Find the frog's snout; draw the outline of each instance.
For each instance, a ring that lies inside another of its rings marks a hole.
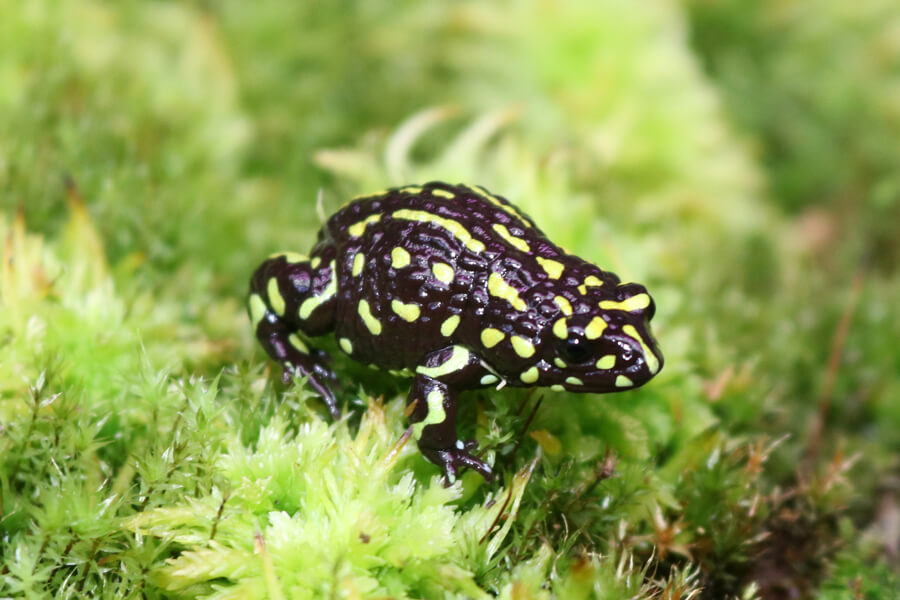
[[[625,342],[631,347],[634,356],[642,358],[646,368],[641,379],[648,380],[661,370],[663,363],[663,357],[651,329],[650,322],[655,315],[656,310],[655,303],[643,285],[632,283],[626,283],[617,287],[618,302],[626,308],[627,314],[626,321],[621,330],[626,335]],[[626,323],[631,320],[631,324]]]

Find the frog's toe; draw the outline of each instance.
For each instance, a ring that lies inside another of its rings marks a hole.
[[[341,419],[341,411],[334,393],[331,387],[321,380],[320,376],[316,374],[311,374],[309,378],[309,383],[320,395],[328,408],[332,418],[335,420]]]
[[[492,481],[493,475],[491,468],[487,463],[475,457],[466,450],[478,447],[472,440],[458,443],[464,448],[458,448],[439,450],[423,451],[427,459],[443,468],[444,472],[444,484],[448,486],[453,484],[458,477],[458,471],[463,468],[469,468],[479,473],[488,482]]]
[[[333,420],[341,419],[341,411],[338,405],[337,399],[331,386],[327,382],[329,372],[334,377],[330,371],[325,370],[325,374],[321,373],[317,367],[314,372],[309,373],[307,379],[307,384],[314,390],[315,390],[325,403]],[[282,380],[286,385],[291,383],[295,377],[302,377],[307,375],[295,369],[285,368],[283,372]]]
[[[316,362],[313,367],[314,375],[323,381],[327,381],[329,385],[336,385],[338,381],[336,374],[329,368],[323,364]]]
[[[459,440],[457,444],[459,448],[460,444],[462,446],[459,449],[469,452],[471,452],[478,449],[478,441],[474,439],[468,439],[466,440]]]
[[[484,479],[489,482],[493,479],[493,473],[491,468],[487,463],[465,451],[459,450],[451,451],[453,458],[453,463],[457,468],[462,467],[467,467],[481,474]]]

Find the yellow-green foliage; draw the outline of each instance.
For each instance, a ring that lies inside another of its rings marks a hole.
[[[900,584],[888,562],[897,498],[889,476],[900,465],[898,215],[897,13],[890,0],[788,2],[579,0],[572,2],[240,3],[0,1],[0,597],[421,598],[770,598],[785,590],[801,597],[888,597]],[[654,325],[667,359],[662,374],[641,390],[603,397],[518,390],[471,392],[461,406],[461,435],[477,438],[501,480],[489,485],[470,472],[446,489],[406,436],[404,384],[336,357],[346,418],[333,424],[302,383],[284,388],[252,338],[242,303],[251,269],[273,250],[308,250],[318,229],[317,194],[327,213],[357,193],[428,179],[479,183],[523,206],[552,239],[628,279],[647,283],[659,307]]]
[[[182,544],[186,550],[158,572],[158,583],[165,589],[190,596],[200,593],[215,598],[316,597],[373,595],[397,597],[436,597],[449,593],[464,597],[485,596],[472,577],[479,567],[490,562],[509,531],[531,472],[528,468],[513,478],[512,488],[494,490],[482,505],[459,515],[451,503],[461,495],[460,485],[445,489],[436,476],[426,483],[417,483],[412,473],[396,473],[395,466],[411,454],[399,426],[402,406],[395,402],[387,412],[381,405],[371,405],[352,436],[345,421],[330,426],[317,416],[289,432],[288,424],[277,418],[261,431],[252,451],[233,438],[217,462],[223,488],[181,506],[163,507],[141,513],[128,521],[125,528]]]

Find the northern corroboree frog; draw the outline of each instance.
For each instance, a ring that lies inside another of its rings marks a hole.
[[[661,370],[664,361],[648,326],[656,308],[643,285],[621,282],[616,275],[566,252],[549,241],[529,217],[503,198],[480,187],[433,182],[418,186],[407,186],[355,199],[329,218],[309,256],[283,252],[266,259],[251,277],[249,311],[256,335],[268,354],[282,365],[286,382],[296,375],[308,377],[309,385],[321,395],[334,418],[340,414],[331,385],[336,377],[326,365],[324,353],[311,347],[310,338],[334,332],[339,348],[355,360],[412,378],[408,412],[419,448],[427,459],[443,468],[447,481],[454,481],[459,468],[468,467],[491,479],[491,468],[472,454],[476,443],[460,441],[455,433],[458,392],[493,385],[548,386],[553,390],[603,393],[635,388],[645,383]]]

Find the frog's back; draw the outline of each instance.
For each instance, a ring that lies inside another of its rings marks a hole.
[[[513,275],[524,286],[532,285],[537,278],[524,273],[536,255],[558,256],[561,252],[546,239],[529,218],[510,203],[477,187],[431,183],[420,186],[409,186],[355,199],[328,220],[326,234],[337,250],[338,304],[335,332],[356,359],[390,369],[413,368],[423,356],[444,344],[465,343],[473,347],[480,337],[482,319],[490,312],[488,286],[489,273],[499,265],[508,268],[509,261],[527,268]]]
[[[357,197],[330,217],[326,225],[327,235],[338,245],[359,240],[369,228],[375,231],[392,221],[415,222],[445,227],[452,237],[461,242],[465,248],[480,254],[497,235],[491,229],[495,223],[531,232],[541,238],[545,238],[529,217],[502,197],[491,194],[480,186],[452,185],[440,182],[431,182],[421,185],[406,186]],[[503,248],[493,248],[495,253]]]

